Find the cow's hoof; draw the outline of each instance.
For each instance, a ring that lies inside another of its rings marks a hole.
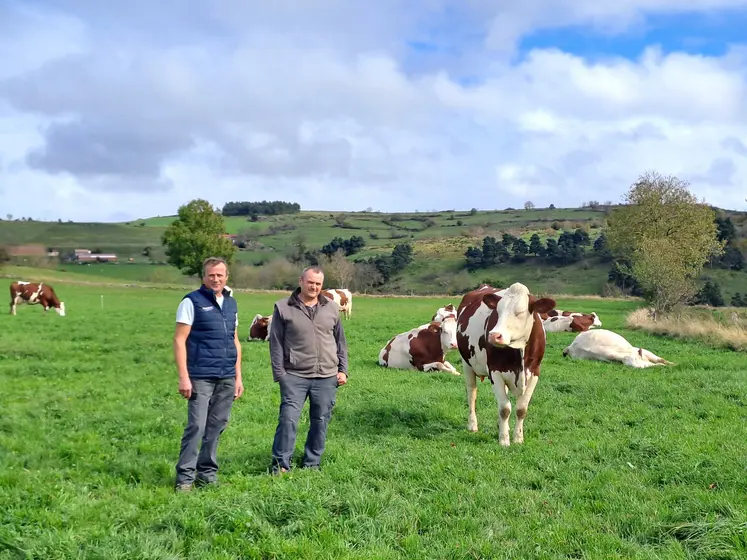
[[[476,425],[468,425],[467,429],[468,429],[469,432],[473,432],[474,433],[478,432],[478,426]]]
[[[503,447],[508,447],[510,446],[510,442],[509,438],[500,438],[499,440],[499,444]]]

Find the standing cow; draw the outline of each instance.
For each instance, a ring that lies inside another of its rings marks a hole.
[[[256,340],[265,341],[269,340],[270,332],[271,334],[272,315],[264,316],[260,314],[256,314],[250,325],[247,341]]]
[[[349,319],[352,313],[352,293],[347,289],[326,289],[321,292],[327,298],[336,302],[340,308],[340,311],[346,319]]]
[[[447,371],[455,375],[460,375],[454,366],[444,359],[449,350],[456,348],[456,318],[448,317],[441,322],[433,321],[397,335],[390,340],[385,347],[380,350],[378,363],[382,366],[403,369],[416,369],[422,371]]]
[[[503,446],[510,445],[508,420],[511,413],[511,403],[508,397],[508,390],[516,396],[516,421],[513,438],[515,443],[523,443],[523,424],[532,395],[537,384],[546,343],[545,331],[539,313],[547,313],[557,305],[551,297],[538,299],[531,295],[527,287],[520,283],[514,283],[508,289],[498,290],[486,285],[465,294],[458,310],[457,343],[462,360],[469,410],[468,430],[476,432],[478,428],[475,406],[477,386],[476,377],[489,377],[499,409],[499,443]]]
[[[18,281],[13,281],[10,286],[10,314],[16,315],[16,308],[18,303],[39,304],[43,306],[45,315],[50,308],[54,308],[57,313],[61,316],[65,316],[65,303],[59,300],[53,288],[49,284]]]

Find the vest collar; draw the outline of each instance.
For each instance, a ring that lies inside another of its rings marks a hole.
[[[199,291],[204,295],[213,301],[216,301],[216,298],[214,292],[203,284],[200,285]],[[227,286],[222,290],[222,294],[224,297],[228,296],[232,296],[232,289]]]
[[[301,288],[297,287],[292,293],[289,299],[289,304],[301,308],[304,304],[300,298]],[[327,297],[320,293],[318,297],[318,303],[321,305],[326,305],[329,301]]]

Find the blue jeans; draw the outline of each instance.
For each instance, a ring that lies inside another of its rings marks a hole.
[[[289,470],[296,441],[298,421],[306,399],[310,402],[309,414],[310,426],[307,436],[302,464],[303,467],[319,467],[325,447],[327,429],[335,402],[337,387],[337,376],[323,378],[306,378],[285,373],[279,380],[281,400],[279,412],[279,418],[272,448],[272,470],[277,471],[283,468]]]
[[[192,394],[188,402],[188,418],[181,442],[181,449],[176,468],[176,484],[189,484],[194,482],[196,478],[205,483],[212,483],[216,481],[218,468],[217,457],[218,440],[227,425],[234,400],[235,378],[192,379]]]

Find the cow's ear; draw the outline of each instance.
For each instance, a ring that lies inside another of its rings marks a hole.
[[[496,294],[492,293],[484,295],[482,300],[490,309],[495,310],[499,301],[500,301],[502,297]]]
[[[432,332],[437,333],[441,331],[442,327],[441,323],[440,323],[436,321],[432,321],[428,326],[428,330]]]
[[[556,304],[555,300],[551,298],[541,298],[534,301],[530,301],[529,308],[531,312],[544,313],[548,313],[555,308]]]

